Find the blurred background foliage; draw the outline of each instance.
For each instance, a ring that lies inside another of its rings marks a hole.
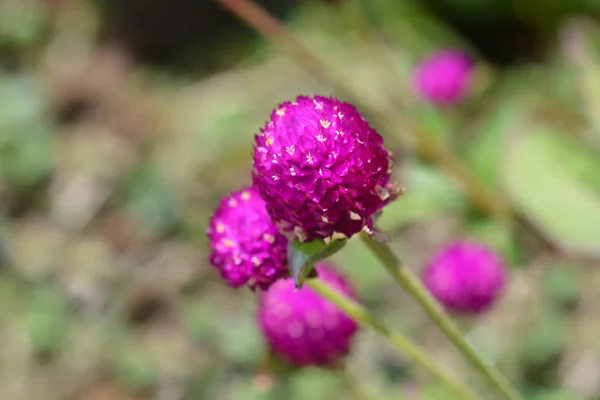
[[[314,79],[276,47],[209,0],[0,0],[0,398],[18,400],[91,399],[346,399],[387,398],[452,400],[451,394],[367,332],[361,332],[344,371],[304,370],[290,373],[269,367],[268,354],[255,323],[253,294],[226,288],[208,263],[204,226],[220,198],[249,181],[252,138],[277,103],[300,94],[332,94],[332,88]],[[513,278],[500,304],[486,316],[460,321],[472,344],[516,382],[529,400],[600,400],[600,137],[600,2],[596,0],[387,0],[291,1],[263,0],[258,2],[283,21],[309,49],[375,109],[397,113],[420,127],[385,124],[373,117],[397,158],[395,174],[406,188],[406,195],[386,209],[380,223],[405,261],[418,270],[444,242],[466,235],[480,239],[500,251],[512,267]],[[364,302],[393,327],[406,332],[475,386],[479,382],[415,306],[390,282],[360,242],[353,240],[334,260],[354,280]],[[410,87],[410,70],[429,51],[448,46],[462,47],[478,58],[477,80],[470,97],[460,106],[438,110],[415,99]],[[414,134],[430,136],[456,154],[484,185],[508,201],[519,222],[511,225],[475,208],[456,178],[414,151]]]

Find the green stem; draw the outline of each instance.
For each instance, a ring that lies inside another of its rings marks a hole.
[[[495,367],[489,365],[480,357],[472,346],[466,342],[462,334],[452,320],[445,312],[439,303],[432,297],[416,275],[407,267],[403,266],[390,247],[371,238],[366,233],[361,233],[360,237],[364,243],[377,258],[398,284],[404,288],[422,307],[433,321],[445,334],[448,338],[463,354],[468,361],[485,376],[488,381],[508,400],[522,400],[521,395]]]
[[[345,296],[319,279],[308,279],[305,284],[324,298],[326,298],[337,306],[348,316],[361,325],[369,327],[378,333],[386,339],[397,349],[406,354],[416,363],[423,367],[435,377],[444,383],[458,395],[460,399],[469,400],[476,400],[481,398],[476,393],[455,379],[426,354],[422,349],[400,334],[392,332],[380,322],[373,317],[365,308],[355,301]]]

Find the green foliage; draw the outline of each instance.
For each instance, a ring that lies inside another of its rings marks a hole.
[[[125,207],[135,218],[137,222],[147,230],[150,234],[160,236],[168,233],[175,228],[177,221],[177,217],[173,195],[160,175],[149,166],[141,168],[132,178],[127,190]]]
[[[233,318],[222,325],[217,336],[217,343],[223,355],[229,360],[237,365],[251,367],[257,364],[266,352],[264,341],[258,330],[255,320],[255,314],[249,313],[246,315],[237,315]]]
[[[532,334],[525,343],[523,353],[526,362],[540,368],[552,360],[559,355],[563,348],[565,338],[564,321],[561,315],[549,309],[544,316],[538,328]]]
[[[64,344],[63,341],[72,320],[71,308],[65,294],[55,288],[49,287],[36,287],[31,291],[28,303],[27,318],[30,338],[35,351],[40,354],[48,354],[52,355],[58,352]]]
[[[574,252],[590,255],[600,255],[600,197],[588,186],[577,180],[572,171],[565,167],[559,151],[560,142],[556,138],[556,134],[544,129],[536,129],[513,142],[504,160],[503,173],[505,191],[518,209],[526,215],[536,227],[562,247]]]
[[[573,266],[564,266],[566,267],[552,269],[544,276],[544,287],[551,301],[558,306],[563,308],[572,305],[580,296],[580,291],[579,276]]]
[[[26,189],[34,186],[50,174],[53,165],[51,128],[45,118],[42,100],[38,89],[28,77],[6,74],[0,74],[0,170],[7,181],[16,187]]]
[[[43,2],[39,2],[34,0],[3,0],[0,4],[0,46],[4,45],[23,46],[32,46],[40,39],[43,32],[45,17]]]
[[[122,349],[116,364],[116,370],[119,380],[126,386],[133,389],[144,389],[153,387],[156,383],[159,376],[157,370],[156,366],[152,359],[140,349],[136,348],[134,344]]]
[[[323,240],[318,239],[310,242],[291,241],[288,246],[288,264],[290,271],[290,275],[296,283],[296,287],[301,288],[305,279],[310,275],[312,268],[316,262],[326,259],[342,249],[347,244],[347,239],[336,239],[326,244]]]
[[[520,112],[520,105],[511,102],[507,105],[502,104],[489,115],[482,125],[477,131],[469,145],[466,152],[467,160],[472,168],[482,181],[493,187],[497,187],[502,160],[503,150],[508,134],[522,116]]]

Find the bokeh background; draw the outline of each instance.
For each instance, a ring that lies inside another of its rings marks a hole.
[[[436,249],[453,239],[469,235],[496,248],[511,267],[512,279],[498,306],[483,316],[459,320],[471,343],[515,382],[529,400],[600,400],[600,24],[599,0],[263,0],[258,2],[281,21],[322,63],[335,85],[302,68],[302,63],[209,0],[0,0],[0,216],[1,220],[0,321],[0,398],[9,400],[254,399],[416,399],[453,400],[452,395],[370,332],[361,331],[344,371],[306,369],[292,373],[268,367],[268,353],[255,322],[255,297],[249,290],[228,289],[208,262],[205,226],[220,198],[250,181],[252,138],[277,104],[301,94],[337,95],[355,104],[380,131],[396,158],[395,176],[406,188],[406,195],[385,210],[380,226],[392,235],[394,249],[417,272]],[[333,258],[342,271],[352,278],[365,304],[392,327],[411,336],[464,379],[480,385],[459,356],[406,295],[394,285],[359,241],[354,240]],[[414,97],[410,84],[411,70],[430,51],[448,46],[463,48],[477,59],[477,72],[469,99],[453,107],[435,108]],[[422,146],[432,142],[443,145],[493,197],[472,196],[442,154]],[[496,203],[509,205],[510,213],[493,211]],[[350,90],[354,98],[338,92],[340,85]]]

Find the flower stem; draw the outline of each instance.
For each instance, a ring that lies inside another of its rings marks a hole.
[[[480,357],[472,346],[466,342],[462,334],[452,320],[445,312],[442,307],[429,293],[415,274],[400,262],[389,246],[374,240],[365,233],[361,233],[360,237],[369,250],[373,253],[398,284],[404,288],[422,307],[433,321],[444,333],[453,344],[461,351],[464,356],[507,400],[522,400],[521,395],[495,367],[489,365]]]
[[[475,400],[480,399],[480,396],[454,378],[433,360],[421,349],[415,344],[405,337],[400,334],[392,332],[386,327],[372,316],[365,308],[355,301],[347,297],[317,278],[306,280],[306,285],[323,297],[336,305],[348,316],[360,324],[371,328],[389,341],[395,348],[408,355],[413,361],[421,366],[431,373],[436,378],[443,382],[459,396],[459,398],[466,400]]]

